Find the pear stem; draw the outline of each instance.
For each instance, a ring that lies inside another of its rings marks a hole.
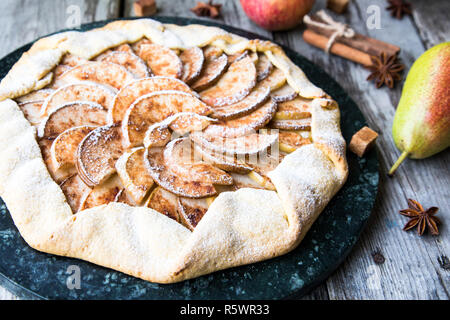
[[[388,175],[391,176],[393,176],[394,173],[399,166],[409,154],[409,152],[408,151],[404,151],[397,160],[389,171]]]

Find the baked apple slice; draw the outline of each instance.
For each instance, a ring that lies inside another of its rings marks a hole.
[[[91,126],[79,126],[77,127],[73,127],[66,130],[59,135],[57,137],[53,142],[50,150],[51,158],[54,167],[57,169],[69,166],[74,166],[76,161],[76,153],[78,146],[87,134],[97,127]]]
[[[311,130],[311,118],[303,118],[305,119],[287,120],[275,120],[271,121],[269,125],[270,125],[271,128],[289,130]]]
[[[137,204],[140,204],[147,194],[153,184],[153,180],[146,170],[144,159],[144,153],[145,149],[141,147],[133,149],[129,152],[126,152],[120,156],[115,165],[118,174],[125,188],[129,194]]]
[[[247,55],[249,55],[249,53],[246,49],[245,51],[235,53],[227,56],[228,64],[230,65],[235,62],[238,61],[243,58]]]
[[[93,102],[102,106],[107,110],[112,106],[115,94],[115,92],[109,88],[95,83],[77,83],[75,84],[70,84],[59,88],[52,93],[45,101],[42,107],[41,112],[42,115],[46,115],[65,103],[74,102],[86,101]]]
[[[183,81],[186,83],[190,83],[196,79],[201,73],[204,61],[204,57],[203,52],[200,48],[196,47],[192,47],[183,51],[180,55],[180,59],[183,65],[183,73],[181,79]]]
[[[197,225],[206,213],[209,207],[209,202],[207,198],[195,199],[182,197],[178,197],[178,210],[182,224],[192,231],[194,230]]]
[[[224,170],[228,172],[246,173],[251,172],[252,168],[239,161],[234,157],[226,154],[220,153],[205,149],[195,144],[195,151],[201,158],[203,162],[209,163],[220,169]]]
[[[88,186],[93,187],[100,184],[113,174],[116,171],[115,164],[117,160],[123,152],[122,138],[121,129],[119,124],[113,124],[96,128],[87,135],[85,137],[78,146],[77,155],[76,167],[80,177]]]
[[[136,99],[144,95],[152,93],[152,92],[169,90],[180,91],[196,95],[196,93],[190,89],[190,87],[183,82],[177,79],[168,77],[157,76],[138,80],[137,80],[129,84],[119,91],[115,97],[112,108],[109,111],[108,117],[111,122],[118,122],[122,120],[126,111]]]
[[[138,54],[147,64],[151,68],[152,73],[158,76],[167,76],[176,78],[180,78],[182,74],[183,69],[182,63],[180,59],[174,51],[164,46],[157,44],[151,43],[153,44],[145,44],[141,45]]]
[[[274,144],[278,139],[278,134],[263,134],[253,133],[242,136],[230,138],[208,135],[202,132],[197,131],[190,134],[190,139],[192,140],[203,149],[206,149],[219,154],[225,154],[233,156],[236,155],[240,155],[257,154],[266,150]]]
[[[226,54],[223,54],[216,57],[215,55],[207,56],[205,53],[205,59],[204,63],[203,68],[199,76],[191,85],[194,90],[199,91],[203,90],[214,84],[225,71],[228,64],[228,62]]]
[[[75,213],[79,211],[82,199],[86,197],[91,190],[80,178],[77,173],[64,180],[60,185],[59,185],[63,192],[66,197],[68,203],[71,208],[73,213]]]
[[[123,66],[113,63],[101,61],[90,61],[90,62],[77,66],[63,74],[58,81],[58,87],[67,84],[83,81],[90,81],[112,87],[118,90],[134,80],[134,76],[123,67]]]
[[[77,66],[82,65],[88,62],[90,62],[89,61],[81,57],[68,53],[66,53],[62,58],[60,62],[60,65],[66,65],[72,67],[72,68]]]
[[[271,72],[273,68],[272,64],[265,54],[258,54],[258,59],[255,66],[256,67],[257,77],[257,81],[261,81],[265,79]]]
[[[248,95],[256,83],[256,69],[254,64],[249,55],[246,55],[245,57],[231,64],[229,68],[214,86],[201,92],[200,95],[203,101],[212,106],[217,107],[232,104],[240,101]]]
[[[143,38],[135,42],[131,45],[131,47],[134,52],[134,53],[138,54],[140,50],[142,45],[151,44],[153,43],[148,39],[147,38]]]
[[[264,87],[257,85],[248,96],[241,101],[234,104],[229,105],[215,108],[211,116],[218,119],[227,120],[237,118],[248,114],[259,107],[266,101],[269,96],[270,92],[270,87]]]
[[[262,179],[257,182],[254,178],[251,178],[250,174],[236,173],[231,173],[231,174],[233,178],[236,189],[245,188],[266,189],[262,184],[261,186]]]
[[[311,117],[311,104],[312,100],[307,99],[300,97],[298,97],[289,101],[278,103],[277,111],[274,117],[274,120],[291,120],[302,119]]]
[[[151,208],[164,215],[178,222],[180,221],[178,210],[178,196],[158,186],[158,187],[154,188],[150,195],[145,203],[145,207]]]
[[[260,82],[261,85],[266,87],[270,87],[271,91],[273,91],[283,86],[286,82],[286,78],[283,71],[281,69],[275,68],[267,77]]]
[[[17,103],[25,103],[32,102],[43,101],[50,95],[55,91],[52,89],[39,89],[41,90],[36,90],[29,93],[25,95],[15,99]]]
[[[280,151],[287,152],[285,153],[290,153],[294,151],[300,147],[304,145],[312,143],[311,139],[303,137],[302,135],[296,132],[292,131],[288,131],[280,130],[279,133],[279,145]]]
[[[146,63],[139,57],[130,51],[114,51],[104,55],[100,56],[95,60],[113,63],[120,65],[124,67],[136,78],[145,78],[151,76]]]
[[[216,58],[222,55],[223,53],[223,49],[216,46],[210,45],[208,45],[204,47],[203,46],[202,50],[205,58]]]
[[[19,103],[18,105],[21,110],[24,114],[25,118],[29,121],[31,125],[36,126],[40,125],[39,124],[44,118],[41,114],[41,109],[44,102],[45,101],[29,101],[31,102]]]
[[[79,211],[84,210],[98,206],[107,204],[113,202],[117,202],[118,197],[123,189],[121,182],[117,175],[112,176],[101,184],[96,186],[84,195],[80,202]]]
[[[106,124],[106,120],[107,112],[101,105],[89,102],[74,102],[70,103],[67,103],[52,111],[44,121],[39,125],[38,132],[39,137],[54,138],[69,128],[86,125],[91,126],[101,126]]]
[[[153,147],[161,147],[166,145],[171,140],[171,133],[169,128],[180,135],[184,135],[186,133],[194,131],[201,131],[211,123],[218,120],[215,119],[189,112],[180,112],[150,126],[145,135],[143,142],[146,148]]]
[[[283,102],[291,100],[292,100],[299,94],[288,84],[284,84],[283,86],[278,89],[274,90],[271,94],[271,95],[276,102]]]
[[[38,140],[38,142],[41,152],[43,160],[46,165],[48,171],[53,180],[59,183],[63,181],[69,177],[77,173],[76,169],[72,166],[73,167],[59,168],[60,169],[55,168],[51,159],[51,152],[50,152],[53,139],[42,138]]]
[[[195,180],[191,177],[187,176],[181,176],[173,172],[167,165],[163,154],[164,148],[155,147],[146,149],[144,158],[146,161],[147,169],[155,182],[163,188],[177,195],[193,198],[199,198],[212,196],[216,194],[216,191],[213,184],[208,182],[203,182],[203,179]]]
[[[139,98],[128,108],[122,121],[122,128],[124,136],[124,141],[127,146],[134,146],[142,144],[146,132],[150,125],[163,120],[170,116],[180,112],[191,112],[203,115],[209,114],[212,111],[210,107],[195,97],[187,93],[179,91],[160,91],[145,95]]]
[[[203,131],[210,136],[220,136],[229,138],[234,137],[248,135],[265,126],[273,117],[276,111],[277,104],[271,99],[270,99],[259,108],[249,114],[236,119],[231,120],[219,121],[219,123],[210,125]]]
[[[179,138],[174,140],[173,140],[167,144],[164,150],[164,160],[170,171],[178,175],[187,179],[191,178],[196,181],[201,181],[207,183],[223,185],[231,185],[233,182],[231,177],[225,172],[209,164],[202,161],[197,156],[193,147],[193,144],[189,138]]]
[[[209,117],[200,115],[192,112],[180,112],[174,116],[172,121],[170,121],[169,127],[175,132],[179,134],[179,135],[183,135],[189,132],[198,131],[202,130],[212,123],[217,121],[217,120]]]

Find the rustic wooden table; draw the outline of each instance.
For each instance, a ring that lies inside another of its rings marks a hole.
[[[395,109],[400,97],[402,84],[391,90],[386,88],[376,89],[373,84],[366,81],[369,72],[358,65],[335,56],[329,56],[305,43],[302,39],[303,26],[288,32],[268,32],[253,24],[245,15],[238,0],[215,0],[223,4],[222,15],[217,21],[247,30],[270,38],[295,50],[320,66],[339,82],[360,107],[371,127],[381,134],[377,142],[381,167],[381,178],[379,192],[372,216],[363,234],[354,249],[342,265],[321,285],[303,299],[450,299],[450,267],[447,256],[450,256],[450,176],[449,172],[450,150],[445,151],[429,159],[419,161],[407,160],[400,168],[394,178],[387,178],[386,172],[399,155],[391,137],[391,127]],[[400,56],[408,69],[419,55],[435,44],[450,40],[450,2],[446,0],[435,1],[413,0],[413,15],[400,20],[393,19],[385,9],[387,0],[359,0],[351,2],[347,13],[336,18],[341,21],[348,23],[358,32],[400,46],[402,50]],[[82,23],[133,15],[132,0],[2,0],[0,4],[0,57],[43,35],[73,26],[73,14],[80,11]],[[406,198],[415,198],[425,206],[439,206],[439,216],[445,223],[440,227],[441,235],[420,237],[414,232],[401,231],[406,219],[398,214],[398,210],[406,207]],[[188,10],[195,5],[196,0],[157,0],[159,10],[157,15],[191,17],[195,16]],[[380,29],[371,29],[367,20],[374,10],[380,13]],[[384,264],[375,264],[372,254],[378,251],[386,258]],[[13,294],[0,287],[0,299],[18,299]],[[326,0],[317,0],[313,12],[324,7]]]

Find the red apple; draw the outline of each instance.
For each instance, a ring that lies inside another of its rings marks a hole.
[[[284,30],[292,28],[302,22],[303,16],[309,12],[315,3],[315,0],[240,0],[242,6],[244,11],[250,19],[263,28],[269,30]]]

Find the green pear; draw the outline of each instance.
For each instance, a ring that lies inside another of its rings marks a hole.
[[[445,42],[431,48],[421,55],[413,64],[407,76],[393,122],[392,133],[395,144],[402,154],[390,170],[388,175],[392,175],[405,158],[420,159],[429,157],[445,149],[450,146],[450,42]]]

